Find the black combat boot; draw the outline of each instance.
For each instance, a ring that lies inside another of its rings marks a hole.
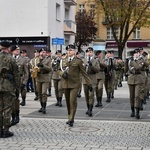
[[[88,115],[91,117],[92,116],[92,112],[93,106],[94,105],[90,104],[89,107]]]
[[[16,124],[19,123],[20,119],[19,116],[19,112],[21,111],[17,110],[16,113],[15,122]]]
[[[107,99],[106,102],[111,102],[111,93],[108,93]]]
[[[26,97],[22,97],[22,102],[20,104],[21,106],[25,106],[26,105],[25,98]]]
[[[8,131],[3,131],[2,138],[6,138],[11,137],[14,135],[12,132]]]
[[[45,114],[46,114],[46,102],[43,103],[42,113]]]
[[[16,124],[16,122],[15,124],[16,113],[12,113],[11,127],[12,126]]]
[[[77,95],[78,98],[82,97],[81,96],[81,89],[80,89]]]
[[[98,97],[97,100],[97,105],[96,103],[95,107],[102,107],[102,97]]]
[[[131,112],[132,110],[130,117],[135,117],[135,108],[133,107],[131,107]]]
[[[51,96],[51,88],[49,88],[48,91],[49,95],[48,93],[48,96]]]
[[[43,103],[41,101],[40,105],[41,103],[41,109],[40,107],[39,112],[42,112],[43,107]]]
[[[140,109],[141,108],[136,108],[136,116],[134,116],[138,119],[140,119],[140,113],[139,115]]]
[[[35,101],[38,100],[38,92],[35,92],[35,98],[34,99]]]
[[[114,92],[111,92],[111,97],[113,100],[114,96]]]
[[[141,100],[140,103],[140,110],[143,110],[143,100]]]
[[[57,97],[57,104],[56,102],[55,106],[59,106],[59,97]]]
[[[146,101],[146,96],[144,96],[143,104],[144,104],[148,103]]]
[[[3,136],[3,131],[4,130],[0,129],[0,138],[4,137]]]
[[[88,114],[89,110],[89,104],[87,104],[87,109],[86,114]]]
[[[62,107],[62,97],[58,97],[59,101],[59,107]]]

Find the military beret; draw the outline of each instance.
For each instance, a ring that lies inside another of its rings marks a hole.
[[[63,53],[62,56],[65,56],[66,54],[67,53]]]
[[[141,51],[142,50],[144,50],[143,47],[142,47],[137,48]]]
[[[50,48],[49,50],[48,48],[47,52],[51,52]]]
[[[62,53],[62,51],[61,50],[57,50],[55,53],[55,54]]]
[[[80,52],[76,52],[76,55],[81,54]]]
[[[134,48],[133,54],[140,52],[139,48],[135,49]]]
[[[27,52],[24,48],[23,51],[22,49],[20,53],[27,53]]]
[[[10,50],[13,51],[17,49],[20,49],[18,45],[14,45],[10,47]]]
[[[46,49],[42,48],[38,51],[40,52],[45,51],[48,51]]]
[[[99,55],[101,52],[101,50],[97,50],[99,51],[96,51],[95,55]]]
[[[90,51],[93,51],[93,48],[92,47],[88,47],[88,50],[87,48],[86,53]]]
[[[111,54],[115,52],[112,50],[107,50],[106,53],[111,53]]]
[[[142,55],[144,56],[148,55],[148,54],[145,50]]]
[[[39,53],[39,50],[35,49],[34,52],[35,53]]]
[[[75,46],[73,44],[69,44],[66,48],[66,50],[71,49],[75,49]]]
[[[9,48],[11,46],[9,42],[5,41],[4,41],[0,43],[0,48]]]

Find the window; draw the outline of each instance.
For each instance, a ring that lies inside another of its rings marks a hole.
[[[56,3],[56,20],[60,21],[60,5]]]
[[[115,38],[113,36],[112,29],[111,28],[107,28],[107,40],[111,40]],[[118,36],[118,32],[119,32],[117,27],[115,30],[115,31],[117,38]]]
[[[140,39],[140,28],[136,28],[134,32],[133,33],[133,39]]]
[[[90,14],[93,19],[94,16],[95,8],[95,4],[91,4],[90,7]]]
[[[79,4],[79,12],[83,12],[85,9],[85,5],[83,4]]]

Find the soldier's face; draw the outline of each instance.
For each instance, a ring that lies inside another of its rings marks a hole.
[[[47,55],[46,51],[41,51],[40,54],[41,57],[45,58]]]
[[[20,49],[16,49],[13,51],[13,55],[17,56],[18,55],[20,54]]]
[[[75,50],[73,49],[68,49],[67,51],[68,57],[73,57],[71,56],[75,55]]]

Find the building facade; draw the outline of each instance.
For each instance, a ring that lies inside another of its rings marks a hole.
[[[115,55],[117,56],[118,55],[118,51],[116,42],[114,40],[112,32],[110,28],[107,28],[105,20],[105,16],[102,14],[97,14],[100,16],[96,16],[96,18],[95,20],[98,26],[97,36],[95,40],[90,45],[91,47],[92,45],[95,50],[106,50],[110,49],[115,51]],[[137,28],[134,33],[132,33],[127,42],[124,50],[123,57],[124,58],[129,57],[131,53],[130,52],[136,48],[139,47],[143,47],[147,52],[150,48],[150,29],[148,28]],[[83,11],[84,9],[88,10],[93,11],[94,8],[95,10],[95,3],[89,0],[79,0],[75,1],[77,2],[76,12],[79,11]],[[119,35],[119,30],[118,33]]]
[[[65,50],[65,46],[69,43],[74,43],[75,34],[76,30],[75,17],[75,8],[76,4],[75,0],[12,0],[1,0],[0,3],[0,41],[7,40],[13,45],[18,44],[22,49],[26,49],[30,57],[32,57],[34,49],[38,49],[43,48],[52,49],[53,53],[58,49]]]

